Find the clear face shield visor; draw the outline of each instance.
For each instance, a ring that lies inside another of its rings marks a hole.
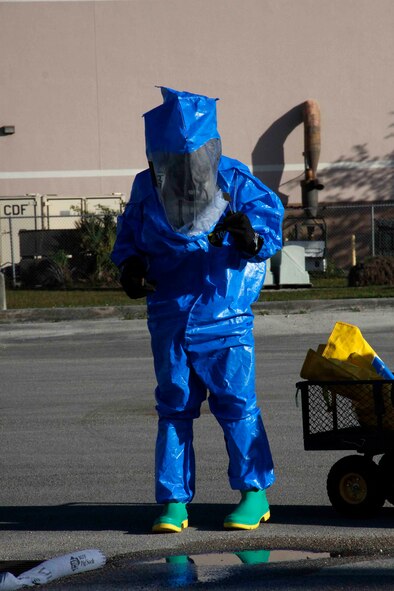
[[[217,174],[221,151],[221,143],[219,139],[212,139],[195,151],[191,153],[182,154],[161,152],[152,154],[151,162],[159,195],[169,223],[175,231],[190,236],[207,232],[217,222],[227,205],[217,184]]]

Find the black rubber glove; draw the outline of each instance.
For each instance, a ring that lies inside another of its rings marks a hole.
[[[149,283],[145,280],[146,268],[143,261],[138,256],[132,256],[124,262],[121,268],[120,282],[124,290],[130,299],[136,299],[141,298],[155,291],[155,286]]]
[[[225,218],[223,222],[223,227],[231,234],[238,249],[252,256],[257,254],[261,248],[264,242],[263,238],[256,233],[253,228],[247,215],[241,212],[234,213],[229,213]]]

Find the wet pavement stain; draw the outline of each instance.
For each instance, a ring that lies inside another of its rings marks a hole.
[[[394,577],[394,557],[390,555],[371,556],[337,552],[328,552],[311,550],[267,549],[257,549],[234,551],[215,551],[208,553],[175,554],[166,556],[160,555],[142,558],[124,556],[112,559],[104,566],[95,571],[82,573],[56,580],[42,586],[43,590],[105,591],[133,589],[133,591],[155,591],[161,589],[197,589],[250,591],[261,589],[295,591],[335,591],[339,588],[349,590],[392,589]],[[16,574],[23,568],[38,564],[34,561],[0,562],[0,567]]]
[[[312,562],[330,558],[330,554],[326,552],[256,549],[258,550],[243,550],[236,552],[217,552],[183,555],[158,556],[154,558],[137,560],[123,557],[109,561],[105,567],[95,572],[81,574],[52,582],[44,587],[49,590],[56,589],[62,589],[106,591],[114,589],[127,589],[152,591],[157,589],[186,589],[208,585],[209,587],[224,584],[232,585],[234,581],[243,580],[251,575],[250,568],[268,566],[269,563],[286,564],[293,562],[298,565],[303,562]],[[255,571],[252,578],[258,576],[259,580],[264,578],[266,571]],[[238,589],[244,588],[239,585]]]

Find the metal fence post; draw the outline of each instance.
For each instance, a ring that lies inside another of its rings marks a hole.
[[[6,301],[5,279],[5,278],[3,273],[1,271],[0,274],[0,310],[7,310]]]
[[[375,254],[375,227],[374,229],[375,223],[375,210],[373,204],[371,207],[371,233],[372,231],[371,239],[371,243],[372,255],[374,258]]]
[[[12,220],[10,216],[8,219],[9,223],[10,239],[11,259],[12,271],[13,287],[16,288],[16,272],[15,263],[14,250],[14,246],[12,230]]]

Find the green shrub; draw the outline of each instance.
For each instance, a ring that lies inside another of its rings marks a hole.
[[[100,205],[97,206],[98,214],[93,215],[83,214],[75,225],[79,234],[80,250],[80,254],[86,261],[90,261],[90,270],[88,273],[88,280],[91,285],[102,286],[114,286],[118,285],[118,272],[117,268],[111,260],[111,253],[116,237],[116,212],[106,207]]]
[[[374,285],[394,285],[394,257],[384,256],[376,256],[365,260],[364,262],[358,263],[350,269],[348,276],[348,285],[351,287],[356,287]]]

